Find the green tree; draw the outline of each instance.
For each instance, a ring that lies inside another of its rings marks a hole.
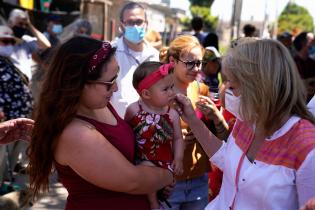
[[[314,30],[314,26],[312,17],[306,8],[296,5],[298,4],[292,3],[288,3],[280,15],[278,19],[278,33],[281,33],[285,31],[288,31],[293,33],[296,34],[302,31],[312,31]]]
[[[211,6],[214,1],[215,0],[190,0],[191,5],[194,6],[198,6],[211,7]]]
[[[199,16],[200,17],[204,20],[204,30],[207,31],[214,31],[217,25],[218,21],[218,17],[212,16],[211,15],[210,7],[198,6],[191,6],[190,9],[192,16],[193,17]],[[187,17],[186,17],[182,19],[181,20],[181,24],[185,27],[182,29],[186,30],[190,30],[191,29],[190,24],[191,19]]]

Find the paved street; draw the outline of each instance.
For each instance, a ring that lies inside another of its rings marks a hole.
[[[55,183],[53,184],[52,185],[50,191],[47,196],[44,197],[39,200],[39,201],[35,203],[33,207],[25,209],[28,210],[64,210],[65,201],[66,199],[67,193],[66,191],[60,183]]]
[[[51,177],[50,182],[51,182],[50,189],[50,190],[48,194],[40,198],[32,207],[28,208],[24,208],[24,210],[63,210],[64,208],[67,195],[67,192],[61,184],[57,182],[57,178],[55,174]],[[16,183],[20,185],[21,186],[25,186],[25,184],[29,182],[26,175],[19,175],[17,176],[16,177]]]

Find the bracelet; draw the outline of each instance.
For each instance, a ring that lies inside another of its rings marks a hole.
[[[216,132],[218,133],[222,133],[227,131],[226,127],[224,125],[224,121],[220,120],[218,124],[214,124],[215,126]]]
[[[215,127],[216,130],[225,130],[225,128],[222,124],[222,126]]]
[[[216,132],[219,133],[223,133],[227,131],[228,130],[226,130],[222,128],[223,129],[216,129]]]
[[[219,120],[219,123],[214,123],[215,127],[220,126],[224,125],[223,124],[223,121],[221,120]]]

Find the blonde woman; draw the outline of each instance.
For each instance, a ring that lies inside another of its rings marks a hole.
[[[315,119],[305,106],[305,94],[304,87],[289,51],[277,41],[265,39],[261,40],[249,38],[233,47],[223,59],[222,65],[223,73],[227,78],[227,85],[233,94],[229,102],[224,105],[238,117],[227,143],[218,140],[195,116],[190,101],[183,95],[177,95],[177,99],[182,107],[182,117],[188,124],[210,158],[223,172],[223,182],[219,196],[207,206],[205,210],[228,209],[240,210],[249,209],[254,210],[263,209],[274,210],[278,209],[295,210],[302,206],[306,201],[315,196],[315,181],[314,177],[315,171]]]
[[[204,115],[195,107],[195,103],[199,100],[199,96],[209,96],[209,88],[204,84],[196,81],[198,74],[201,70],[204,50],[196,37],[189,35],[184,35],[178,37],[171,42],[167,51],[161,51],[160,56],[163,62],[174,62],[174,92],[186,95],[192,102],[197,116],[206,123],[208,127],[215,131],[227,131],[227,126],[222,115],[215,116],[211,121],[206,119]],[[184,168],[184,171],[182,175],[176,177],[176,185],[174,190],[169,199],[173,209],[190,210],[197,210],[204,209],[208,202],[208,173],[210,169],[210,165],[208,157],[190,130],[189,126],[186,123],[182,122],[182,130],[184,137],[185,147],[183,164]]]

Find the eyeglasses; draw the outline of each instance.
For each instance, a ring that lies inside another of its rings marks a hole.
[[[190,71],[193,70],[194,67],[197,66],[197,68],[201,68],[203,64],[203,61],[202,60],[192,61],[183,61],[179,59],[176,59],[179,61],[185,64],[186,65],[186,69]]]
[[[16,43],[15,40],[11,39],[2,39],[1,41],[0,39],[0,43],[3,43],[5,45],[14,45]]]
[[[127,26],[132,26],[136,25],[139,26],[144,25],[142,24],[146,21],[142,19],[136,19],[134,20],[127,20],[122,22]]]
[[[118,75],[118,74],[110,81],[97,81],[99,80],[93,81],[89,81],[90,84],[98,84],[103,85],[107,87],[107,91],[111,90],[111,89],[116,82]]]

